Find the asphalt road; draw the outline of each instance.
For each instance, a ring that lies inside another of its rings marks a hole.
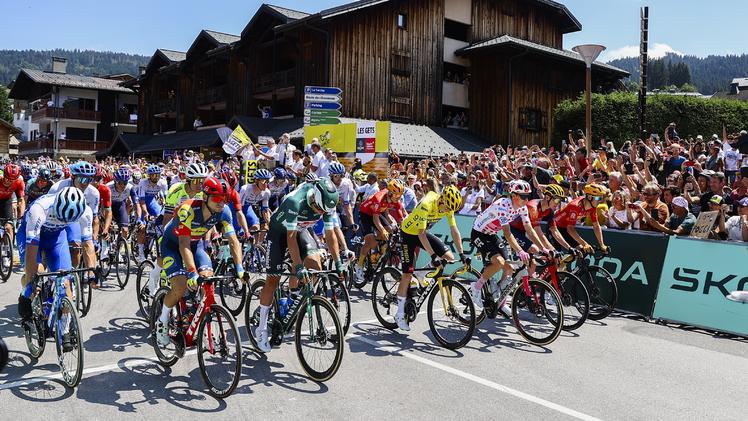
[[[565,333],[554,343],[544,348],[525,343],[508,320],[487,320],[469,344],[456,352],[440,348],[431,338],[425,313],[418,318],[408,333],[385,331],[375,320],[367,292],[353,292],[352,326],[347,339],[343,364],[335,377],[323,385],[306,379],[290,341],[265,356],[257,355],[245,343],[243,376],[235,393],[223,402],[206,394],[194,352],[169,369],[155,363],[146,323],[138,317],[133,281],[122,292],[114,286],[94,293],[92,310],[82,321],[85,339],[85,375],[75,390],[65,388],[59,380],[55,351],[50,345],[38,361],[30,358],[19,326],[16,307],[20,274],[14,274],[6,284],[0,284],[0,332],[11,350],[9,367],[0,375],[0,411],[6,420],[52,417],[56,420],[175,419],[179,416],[220,419],[398,419],[503,419],[662,420],[746,420],[745,392],[748,386],[748,341],[675,326],[664,326],[615,315],[601,322],[588,322],[574,333]],[[238,327],[246,339],[242,320]]]

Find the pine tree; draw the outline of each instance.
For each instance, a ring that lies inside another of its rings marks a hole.
[[[13,119],[12,107],[10,101],[8,97],[8,91],[6,87],[0,84],[0,119],[4,120],[7,122],[12,123]]]

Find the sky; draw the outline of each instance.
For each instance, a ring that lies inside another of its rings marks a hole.
[[[14,0],[3,6],[3,29],[0,38],[0,49],[91,49],[151,55],[158,48],[186,51],[201,29],[209,29],[238,35],[263,2],[252,0],[130,0],[126,2],[102,0]],[[639,34],[639,8],[645,5],[650,6],[650,56],[657,57],[669,52],[700,56],[748,53],[745,31],[741,19],[748,14],[748,1],[744,0],[556,0],[566,5],[582,24],[583,31],[565,35],[564,46],[567,50],[578,44],[589,43],[602,44],[608,48],[599,58],[604,61],[638,54]],[[307,12],[313,12],[351,2],[347,0],[266,0],[273,4]]]

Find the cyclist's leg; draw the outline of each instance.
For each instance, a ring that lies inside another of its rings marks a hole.
[[[197,247],[193,253],[197,269],[200,276],[205,277],[209,277],[213,275],[213,266],[210,258],[206,251],[201,247]]]
[[[78,267],[80,262],[81,240],[81,235],[80,226],[77,222],[69,225],[65,228],[65,234],[66,232],[68,242],[70,246],[74,246],[70,252],[73,267]]]
[[[401,231],[402,253],[402,264],[401,268],[402,272],[397,292],[398,307],[395,319],[399,328],[406,331],[410,329],[405,314],[405,306],[407,299],[407,293],[412,279],[419,250],[421,246],[419,237],[416,235],[411,235]]]
[[[360,219],[360,224],[362,231],[362,235],[364,235],[364,240],[358,260],[359,266],[363,266],[364,261],[370,250],[376,247],[376,241],[374,233],[375,233],[376,229],[373,223],[373,218],[366,214],[360,213],[359,217]]]
[[[171,283],[171,288],[164,299],[162,310],[159,320],[162,324],[166,325],[172,309],[179,301],[186,291],[186,273],[181,256],[177,247],[172,247],[162,246],[164,269]]]

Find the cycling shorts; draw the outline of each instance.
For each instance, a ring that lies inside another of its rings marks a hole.
[[[67,234],[64,229],[58,231],[42,231],[39,238],[37,262],[42,264],[42,256],[44,256],[44,262],[49,272],[72,269],[72,264]],[[24,264],[26,247],[25,221],[23,221],[16,237],[17,244],[22,265]]]
[[[156,217],[162,215],[163,207],[159,202],[157,197],[147,197],[140,200],[145,203],[148,215]],[[142,214],[141,220],[144,220],[146,214]]]
[[[273,275],[280,275],[286,271],[285,265],[286,253],[288,249],[287,231],[273,230],[268,232],[268,239],[270,242],[270,249],[268,274]],[[297,242],[302,263],[308,255],[317,251],[319,246],[312,233],[306,229],[297,230]]]
[[[471,243],[475,245],[478,250],[481,254],[484,262],[489,262],[494,256],[499,255],[506,260],[509,255],[507,247],[503,246],[503,240],[496,235],[483,233],[474,229],[471,232]]]
[[[121,226],[130,224],[130,216],[126,206],[127,202],[123,201],[121,202],[112,202],[112,219]]]
[[[360,219],[360,224],[362,231],[362,235],[366,235],[371,234],[377,235],[378,232],[373,220],[373,216],[364,213],[360,213],[359,217]],[[390,219],[383,215],[380,215],[380,221],[381,225],[385,228],[391,228]]]
[[[179,251],[178,247],[168,241],[160,241],[161,253],[163,260],[163,268],[166,274],[169,279],[182,275],[187,275],[187,271],[183,263],[182,257]],[[200,243],[194,243],[189,247],[193,254],[198,273],[205,271],[212,271],[213,267],[209,256]]]
[[[13,211],[13,198],[4,199],[0,200],[0,219],[4,219],[9,220],[14,218]]]
[[[422,246],[419,236],[405,233],[401,229],[402,253],[402,273],[413,273],[415,268],[416,261],[420,250]],[[428,231],[426,235],[430,245],[435,254],[441,257],[447,253],[448,249],[444,243],[440,239]],[[361,214],[362,218],[365,214]]]

